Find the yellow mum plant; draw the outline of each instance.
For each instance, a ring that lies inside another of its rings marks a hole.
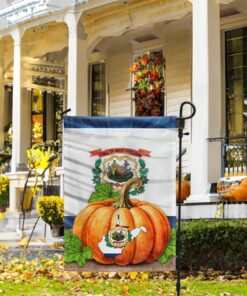
[[[58,196],[41,196],[43,197],[39,197],[36,207],[40,217],[44,220],[43,221],[50,225],[54,224],[55,225],[63,225],[64,221],[64,199]]]
[[[7,176],[1,175],[0,176],[0,195],[1,195],[7,191],[9,186],[9,178]]]
[[[4,207],[7,207],[8,205],[9,199],[9,195],[8,191],[9,187],[9,178],[3,175],[0,175],[0,205]]]
[[[31,169],[45,169],[48,167],[49,163],[49,159],[51,154],[50,151],[45,149],[46,148],[41,146],[41,145],[35,144],[37,145],[33,145],[32,148],[28,149],[27,151],[28,163],[28,167]]]
[[[33,171],[35,173],[36,179],[35,184],[31,189],[33,196],[34,197],[40,189],[37,184],[38,184],[38,177],[41,176],[39,170],[43,171],[43,172],[49,167],[50,176],[54,175],[54,173],[52,169],[53,168],[58,165],[59,159],[57,151],[57,148],[59,144],[59,142],[50,141],[48,148],[46,145],[42,144],[34,144],[31,148],[27,149],[28,166],[29,170]],[[50,157],[54,156],[55,154],[55,157],[52,161]]]

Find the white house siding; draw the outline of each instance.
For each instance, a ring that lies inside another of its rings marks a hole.
[[[180,104],[184,101],[191,101],[191,34],[192,34],[189,20],[182,20],[167,25],[165,32],[165,46],[166,68],[166,88],[167,110],[167,115],[179,115]],[[189,165],[191,136],[185,136],[183,139],[183,147],[187,149],[186,153],[183,157],[183,172],[184,174],[190,171]],[[186,126],[186,131],[190,131],[191,124],[189,120]],[[191,110],[186,108],[185,115]]]
[[[126,90],[130,88],[130,71],[129,71],[132,60],[132,51],[130,46],[123,49],[119,49],[113,52],[109,52],[108,65],[108,70],[109,92],[109,116],[131,116],[131,92]]]

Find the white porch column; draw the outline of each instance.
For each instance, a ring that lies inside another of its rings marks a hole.
[[[17,29],[11,33],[14,41],[14,51],[13,74],[13,88],[12,121],[12,128],[13,132],[12,147],[11,171],[15,173],[17,165],[21,160],[21,35],[20,31]]]
[[[68,26],[69,36],[68,47],[68,80],[67,107],[72,109],[69,115],[88,115],[89,104],[88,103],[88,69],[87,48],[87,44],[83,30],[78,22],[78,19],[75,13],[71,12],[68,12],[64,19]]]
[[[221,80],[220,47],[220,22],[219,5],[217,0],[193,0],[193,75],[192,84],[193,102],[197,108],[197,112],[192,122],[191,180],[191,196],[189,201],[211,200],[209,195],[210,183],[217,182],[221,175],[221,152],[220,143],[208,143],[207,139],[211,137],[219,137],[221,134]]]
[[[4,85],[3,68],[3,63],[2,52],[2,48],[0,48],[0,84],[0,150],[3,149],[4,143],[4,127],[5,123],[4,118],[5,120],[4,112],[6,112],[6,110],[4,110]]]

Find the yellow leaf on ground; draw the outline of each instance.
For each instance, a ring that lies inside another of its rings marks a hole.
[[[0,250],[7,250],[8,249],[8,245],[6,244],[1,244],[0,246]]]
[[[135,280],[137,278],[138,272],[129,272],[129,277],[131,280]]]
[[[0,220],[4,220],[5,218],[5,213],[0,213]]]
[[[64,247],[61,245],[62,244],[57,243],[52,243],[54,244],[50,247],[53,249],[60,249]]]
[[[16,271],[20,271],[23,270],[23,265],[21,264],[17,264],[19,265],[16,265],[15,269]]]
[[[29,280],[33,278],[33,274],[29,272],[25,272],[24,271],[23,276],[25,279],[25,280]]]
[[[145,273],[141,273],[141,278],[142,280],[146,280],[150,277],[149,276],[148,272],[143,272]]]
[[[128,285],[127,287],[126,285],[122,287],[122,294],[123,296],[128,295],[129,295],[128,290],[129,290]]]
[[[125,278],[127,276],[127,272],[118,272],[118,274],[121,278]]]

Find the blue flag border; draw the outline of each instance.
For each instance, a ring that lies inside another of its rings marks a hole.
[[[105,117],[71,116],[66,116],[64,119],[64,127],[67,128],[154,128],[152,129],[161,128],[177,128],[177,116],[155,117]]]

